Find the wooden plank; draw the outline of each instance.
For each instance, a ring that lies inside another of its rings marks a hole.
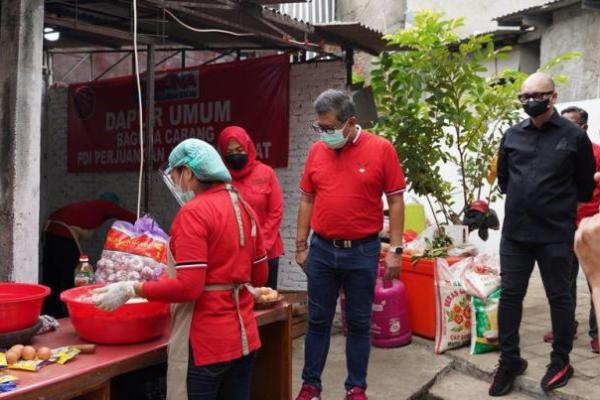
[[[284,309],[287,315],[285,319],[268,325],[261,327],[260,332],[262,347],[258,354],[253,375],[251,398],[257,400],[269,399],[286,400],[291,399],[292,393],[292,363],[291,318],[291,306]]]

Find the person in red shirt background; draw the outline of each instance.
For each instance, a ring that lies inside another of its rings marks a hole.
[[[43,232],[42,249],[42,284],[50,287],[52,291],[44,303],[43,313],[59,318],[67,316],[67,309],[60,300],[60,293],[74,286],[74,271],[83,252],[81,246],[81,240],[90,236],[106,222],[112,219],[124,220],[133,223],[136,219],[136,215],[121,207],[119,197],[113,193],[106,192],[100,195],[97,200],[69,204],[53,212],[49,217]]]
[[[390,224],[390,250],[385,260],[385,279],[397,278],[401,263],[404,210],[403,192],[406,186],[400,162],[394,147],[388,140],[362,130],[357,123],[355,105],[345,92],[329,90],[321,94],[314,103],[317,119],[312,127],[321,139],[311,147],[300,184],[301,197],[298,215],[296,246],[296,261],[307,274],[309,321],[305,344],[305,361],[302,376],[303,386],[296,400],[320,400],[322,390],[321,377],[329,349],[332,322],[340,289],[344,290],[346,298],[346,318],[348,329],[346,352],[348,375],[345,384],[347,400],[366,400],[366,379],[370,349],[370,333],[373,297],[381,246],[378,234],[383,228],[383,209],[382,194],[386,194],[389,206]],[[308,246],[308,239],[311,228],[313,233]]]
[[[169,259],[171,277],[154,282],[119,282],[94,290],[94,302],[101,309],[112,311],[136,296],[155,301],[176,303],[172,309],[172,327],[168,350],[167,399],[216,400],[248,400],[255,353],[261,345],[257,324],[253,310],[254,298],[247,285],[262,286],[266,282],[268,271],[267,258],[256,216],[229,183],[231,178],[217,151],[209,144],[198,139],[189,139],[177,145],[171,153],[163,178],[182,206],[172,223]]]
[[[261,228],[265,248],[267,249],[269,264],[269,275],[267,286],[277,290],[279,259],[284,253],[284,248],[280,233],[280,228],[284,214],[283,193],[274,170],[256,159],[256,148],[251,138],[243,128],[236,126],[229,126],[220,133],[218,143],[218,148],[233,179],[232,183],[239,191],[244,199],[252,208],[256,214]]]
[[[577,210],[577,214],[576,223],[578,228],[582,219],[593,216],[599,212],[600,202],[600,184],[597,183],[592,196],[592,200],[588,202],[580,204]],[[588,113],[584,110],[575,106],[565,108],[561,113],[561,116],[567,119],[580,127],[587,132],[588,128]],[[592,352],[599,354],[598,329],[594,305],[591,301],[591,307],[589,317],[589,327],[590,345]],[[577,294],[577,278],[579,270],[579,261],[575,255],[573,258],[573,274],[572,278],[571,289],[574,305],[576,308]],[[592,148],[596,164],[596,171],[600,173],[600,146],[592,142]],[[551,343],[554,339],[551,331],[544,334],[544,341]],[[575,320],[575,335],[577,335],[577,330],[578,322]]]

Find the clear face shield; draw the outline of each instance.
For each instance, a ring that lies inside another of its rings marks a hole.
[[[166,162],[160,166],[159,170],[159,174],[161,178],[173,196],[181,207],[185,204],[184,195],[183,191],[177,185],[172,179],[170,174],[172,170],[169,166],[168,162]]]

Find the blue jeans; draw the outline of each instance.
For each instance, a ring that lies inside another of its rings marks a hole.
[[[249,400],[252,374],[256,353],[227,362],[218,363],[202,366],[194,366],[193,355],[190,350],[187,377],[188,400]]]
[[[305,363],[302,375],[303,381],[322,389],[321,375],[325,365],[330,345],[331,327],[335,312],[339,290],[343,287],[346,298],[346,316],[348,327],[348,334],[346,344],[346,355],[348,375],[344,385],[348,390],[355,386],[367,388],[366,380],[370,348],[370,330],[374,288],[380,251],[380,241],[376,238],[370,241],[348,249],[336,248],[326,241],[317,236],[313,235],[305,269],[308,283],[308,307],[309,317],[308,330],[305,339]]]

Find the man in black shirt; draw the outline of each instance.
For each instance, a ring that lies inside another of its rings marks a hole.
[[[557,98],[554,83],[548,75],[536,72],[524,82],[519,97],[525,111],[531,117],[507,130],[501,142],[498,160],[498,181],[501,191],[506,194],[505,217],[500,248],[502,293],[498,313],[499,338],[501,352],[500,363],[489,391],[490,396],[501,396],[510,392],[515,379],[527,369],[527,361],[521,358],[519,347],[519,328],[522,316],[522,305],[533,268],[537,261],[550,307],[554,338],[551,362],[541,384],[543,390],[547,391],[566,385],[574,371],[569,362],[569,354],[572,348],[574,328],[574,308],[570,290],[573,246],[577,203],[590,200],[595,184],[593,180],[595,165],[591,143],[584,131],[558,114],[554,107]]]

